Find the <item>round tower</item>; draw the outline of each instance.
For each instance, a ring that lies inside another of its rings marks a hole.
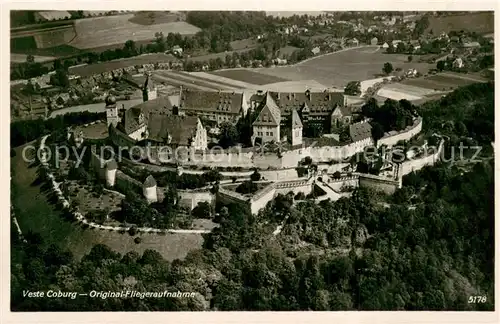
[[[105,177],[106,185],[112,188],[115,184],[116,178],[116,174],[118,167],[117,163],[115,159],[113,159],[106,163],[105,168]]]
[[[150,204],[151,203],[156,202],[158,201],[157,192],[157,184],[155,180],[152,175],[149,175],[146,179],[143,185],[143,192],[144,196]]]

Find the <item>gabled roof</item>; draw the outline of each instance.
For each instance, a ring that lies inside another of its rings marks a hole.
[[[338,106],[333,110],[332,114],[339,112],[339,115],[342,116],[351,116],[352,114],[351,109],[349,107],[345,106]]]
[[[198,121],[198,117],[192,116],[186,116],[168,115],[164,113],[153,113],[149,115],[148,122],[148,130],[149,134],[148,139],[164,143],[168,142],[168,137],[171,140],[169,144],[182,146],[186,146],[190,145],[191,139],[196,133]]]
[[[281,113],[279,108],[276,103],[273,99],[268,92],[266,95],[265,101],[261,110],[258,116],[252,125],[259,126],[276,126],[280,125],[281,119]]]
[[[241,109],[243,98],[243,93],[232,93],[205,91],[200,91],[186,90],[182,92],[180,100],[180,108],[187,111],[192,110],[200,111],[201,110],[209,112],[217,112],[235,114],[239,114]]]
[[[311,92],[309,91],[307,95],[306,92],[292,92],[288,93],[284,92],[279,93],[275,92],[270,92],[271,97],[273,98],[280,109],[282,113],[290,112],[294,109],[304,111],[306,105],[311,113],[322,113],[331,112],[337,106],[344,106],[344,94],[341,92],[330,92],[326,91],[322,92]]]
[[[298,128],[302,128],[303,126],[303,125],[299,116],[296,110],[294,109],[292,112],[291,125],[292,129]]]
[[[133,107],[125,111],[123,118],[123,129],[126,134],[130,134],[139,129],[142,125],[139,124],[139,117],[142,112],[142,110],[138,107]]]
[[[367,122],[361,122],[350,125],[349,126],[349,134],[353,142],[355,142],[363,140],[372,136],[371,133],[371,125]]]
[[[151,175],[149,175],[146,179],[143,185],[144,188],[151,188],[156,186],[157,184],[153,176]]]

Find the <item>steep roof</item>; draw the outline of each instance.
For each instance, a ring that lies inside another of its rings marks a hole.
[[[157,184],[153,176],[151,175],[149,175],[146,179],[143,185],[144,188],[148,188],[155,187]]]
[[[281,93],[275,92],[271,92],[270,94],[277,104],[282,112],[290,112],[294,109],[298,110],[302,109],[306,104],[309,109],[310,113],[324,113],[333,111],[334,107],[344,105],[344,94],[341,92],[314,92],[307,91],[303,92],[288,92],[290,93],[282,92]]]
[[[239,114],[241,109],[243,96],[243,93],[232,93],[203,91],[184,90],[180,99],[180,108],[183,110],[201,110],[209,112],[222,112],[234,114]]]
[[[149,136],[147,138],[158,142],[167,142],[170,136],[170,144],[182,146],[188,146],[192,137],[196,134],[198,118],[194,116],[185,116],[169,115],[162,113],[153,113],[149,115],[148,122],[148,128]]]
[[[292,112],[291,125],[292,129],[298,128],[302,128],[303,126],[303,125],[299,116],[296,110],[294,109]]]
[[[123,130],[124,130],[126,134],[130,134],[135,131],[139,129],[142,125],[139,124],[139,117],[142,112],[142,108],[141,110],[140,107],[131,107],[131,108],[125,111],[123,118]]]
[[[276,103],[273,99],[268,92],[267,94],[261,110],[258,116],[252,125],[259,126],[278,126],[281,121],[281,113],[279,108]]]
[[[352,114],[352,112],[350,108],[346,106],[337,106],[333,111],[332,113],[336,111],[340,112],[340,115],[343,116],[351,116]]]
[[[155,99],[146,101],[135,106],[132,108],[137,108],[141,109],[146,116],[150,113],[155,112],[166,112],[167,114],[171,114],[173,109],[173,105],[169,97],[167,96],[156,97]]]
[[[372,136],[371,133],[371,125],[367,122],[361,122],[349,125],[349,134],[353,142],[355,142],[363,140]]]

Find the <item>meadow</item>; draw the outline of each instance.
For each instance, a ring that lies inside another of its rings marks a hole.
[[[453,15],[441,17],[429,17],[429,26],[426,31],[429,32],[432,30],[433,34],[437,35],[443,32],[449,33],[451,31],[456,31],[465,30],[482,34],[493,33],[494,29],[494,16],[493,12],[479,12],[475,13],[471,13],[458,15]]]
[[[168,234],[164,235],[144,234],[139,234],[142,240],[140,244],[136,244],[132,236],[109,231],[92,229],[84,229],[78,224],[70,222],[64,218],[62,212],[48,202],[48,198],[43,186],[37,182],[37,168],[29,166],[22,158],[22,147],[17,147],[15,156],[11,158],[11,167],[12,177],[11,184],[12,192],[11,199],[21,231],[25,233],[32,231],[40,234],[45,242],[55,244],[72,252],[76,259],[79,259],[89,252],[94,245],[103,244],[118,252],[124,254],[130,251],[135,251],[141,254],[147,249],[157,250],[165,258],[170,261],[180,258],[184,258],[190,250],[201,248],[203,241],[202,234]]]
[[[323,84],[328,87],[343,87],[350,81],[361,81],[375,78],[381,76],[383,64],[389,61],[395,69],[400,68],[404,70],[411,68],[416,68],[417,70],[425,73],[434,66],[427,63],[418,63],[415,59],[411,62],[407,61],[407,55],[389,54],[385,54],[376,46],[368,46],[360,48],[355,48],[319,56],[297,64],[292,66],[252,69],[260,73],[294,81],[307,80],[314,80]]]

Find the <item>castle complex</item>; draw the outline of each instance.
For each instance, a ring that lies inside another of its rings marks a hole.
[[[177,172],[196,172],[188,170],[190,166],[215,168],[240,167],[242,172],[224,172],[238,178],[255,168],[268,177],[264,188],[252,195],[242,195],[230,190],[231,184],[221,184],[218,194],[185,192],[183,200],[192,209],[194,205],[193,201],[227,201],[241,203],[256,213],[279,193],[291,192],[308,194],[316,190],[326,192],[326,198],[337,199],[343,195],[341,188],[362,186],[375,188],[390,194],[401,187],[401,176],[436,161],[437,156],[424,158],[416,164],[412,161],[397,165],[390,163],[383,164],[384,175],[352,174],[346,176],[344,172],[351,170],[348,163],[340,163],[374,144],[371,132],[371,126],[368,120],[356,115],[355,110],[347,104],[345,96],[339,92],[314,92],[307,90],[302,93],[265,92],[259,91],[251,95],[245,93],[180,90],[179,101],[174,104],[170,97],[158,96],[152,80],[148,74],[142,87],[144,102],[127,110],[120,110],[116,104],[116,99],[112,96],[106,97],[106,112],[110,139],[116,146],[125,147],[152,145],[188,148],[194,149],[182,160],[173,160],[178,165]],[[264,143],[281,143],[285,151],[273,152],[257,152],[250,150],[234,152],[234,148],[222,152],[215,153],[208,150],[207,127],[218,127],[223,123],[235,124],[242,118],[246,118],[250,123],[253,133],[250,140],[254,147]],[[422,130],[422,118],[415,117],[412,125],[401,131],[387,133],[377,141],[377,146],[385,145],[391,147],[401,140],[409,140]],[[117,177],[121,181],[132,181],[120,172],[116,177],[116,162],[112,161],[97,169],[110,187]],[[161,201],[161,188],[157,188],[155,179],[150,175],[142,185],[143,195],[150,202]],[[307,156],[320,167],[317,172],[309,173],[306,178],[295,170]],[[306,145],[307,130],[313,128],[327,134],[320,138],[323,144],[316,146]],[[150,166],[156,165],[156,170],[172,168],[154,160],[162,154],[153,150],[153,159],[148,155]],[[344,174],[339,180],[331,177],[334,169]],[[339,139],[339,131],[344,131],[344,140]],[[148,169],[148,164],[142,164],[142,168]],[[181,165],[188,168],[182,171]]]

